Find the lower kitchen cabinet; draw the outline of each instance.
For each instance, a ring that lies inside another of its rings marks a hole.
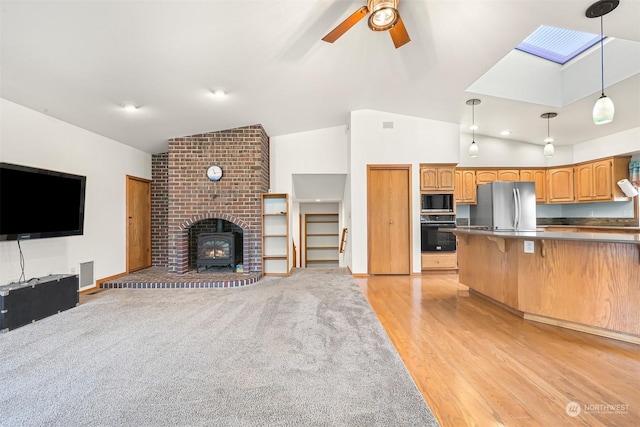
[[[422,266],[422,271],[453,271],[458,269],[457,256],[457,252],[424,252],[421,254]]]

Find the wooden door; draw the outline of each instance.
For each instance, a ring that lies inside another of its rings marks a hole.
[[[574,183],[574,170],[571,166],[564,168],[554,168],[547,171],[548,180],[547,181],[548,203],[575,202]]]
[[[410,274],[411,270],[410,188],[411,165],[377,165],[368,167],[368,270],[369,274]]]
[[[425,191],[438,190],[438,178],[437,169],[430,167],[421,167],[420,171],[421,175],[421,190]]]
[[[520,171],[518,170],[499,170],[497,174],[497,179],[500,181],[519,181],[520,179]]]
[[[127,182],[126,186],[127,196],[127,271],[131,272],[152,266],[151,264],[151,182],[147,180],[130,176],[127,176]]]
[[[438,174],[438,189],[443,190],[454,191],[455,186],[454,173],[454,168],[443,168],[437,170]]]
[[[611,160],[596,161],[592,164],[593,168],[593,195],[594,200],[611,200],[613,196],[612,191],[613,186],[611,168],[612,170]]]
[[[523,169],[519,171],[520,181],[530,181],[535,182],[536,196],[536,200],[538,203],[542,203],[546,202],[546,172],[544,169],[540,169],[528,170]]]
[[[497,171],[495,170],[477,170],[476,173],[476,181],[477,185],[479,185],[492,182],[497,180]]]
[[[584,164],[576,167],[575,171],[575,175],[576,199],[579,201],[590,201],[593,197],[593,171],[592,164]]]

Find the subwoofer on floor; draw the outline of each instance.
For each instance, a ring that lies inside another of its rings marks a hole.
[[[0,286],[0,332],[5,332],[72,308],[78,305],[79,301],[78,286],[78,275],[50,275],[45,277],[33,279],[26,282]]]

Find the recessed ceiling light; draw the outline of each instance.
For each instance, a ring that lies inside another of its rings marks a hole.
[[[216,98],[217,98],[221,99],[226,97],[227,95],[227,93],[222,89],[214,89],[216,90],[212,90],[212,95]]]
[[[499,133],[503,136],[507,136],[511,134],[511,131],[509,130],[504,130]]]
[[[136,110],[140,107],[132,103],[126,103],[122,106],[125,111],[129,112],[133,112],[138,111]]]

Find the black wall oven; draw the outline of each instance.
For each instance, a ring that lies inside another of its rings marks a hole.
[[[455,228],[456,225],[455,220],[448,220],[448,218],[428,218],[421,221],[421,252],[456,252],[456,236],[450,231],[442,231],[443,228]],[[437,216],[427,216],[430,217],[439,217]]]

